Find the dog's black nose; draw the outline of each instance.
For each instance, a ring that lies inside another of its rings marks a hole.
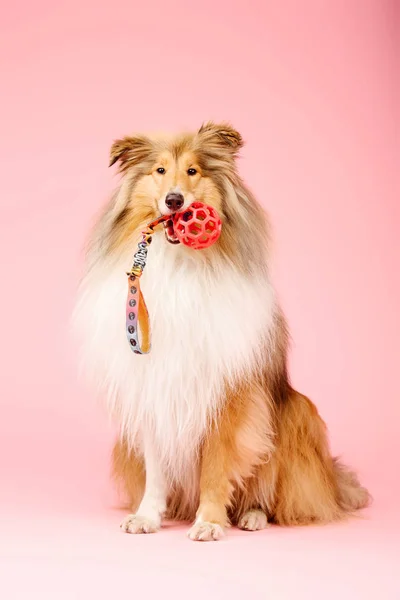
[[[167,194],[165,201],[166,205],[172,212],[176,212],[180,210],[184,204],[184,197],[179,193],[172,193],[172,192]]]

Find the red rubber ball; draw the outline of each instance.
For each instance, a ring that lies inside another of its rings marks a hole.
[[[174,231],[179,241],[185,245],[194,249],[201,249],[208,248],[217,241],[221,233],[222,223],[218,213],[213,207],[204,204],[200,202],[193,202],[185,211],[177,213],[173,216]]]

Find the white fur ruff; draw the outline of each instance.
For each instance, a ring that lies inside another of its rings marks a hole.
[[[132,353],[125,334],[125,306],[127,290],[126,272],[130,267],[137,240],[133,241],[130,252],[118,262],[105,259],[97,264],[84,280],[75,313],[75,324],[83,338],[83,366],[106,399],[108,409],[117,419],[126,438],[137,448],[143,447],[144,436],[149,435],[166,472],[175,481],[187,481],[187,470],[194,467],[199,446],[206,433],[209,419],[220,407],[224,399],[225,384],[242,380],[268,359],[263,353],[265,335],[273,326],[275,303],[273,289],[265,277],[247,277],[213,253],[212,267],[205,259],[207,251],[194,251],[167,243],[162,232],[157,232],[149,249],[147,266],[142,277],[142,289],[150,314],[152,345],[150,354],[142,356]]]

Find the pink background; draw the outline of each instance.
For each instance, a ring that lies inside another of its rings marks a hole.
[[[399,341],[400,337],[399,202],[394,190],[395,158],[396,6],[396,0],[220,1],[119,1],[8,2],[0,24],[1,99],[1,286],[0,553],[0,595],[4,600],[30,598],[53,599],[126,597],[145,593],[150,597],[307,599],[400,597],[398,569],[400,417]],[[355,466],[375,497],[374,506],[352,523],[307,529],[275,529],[250,535],[233,530],[221,544],[190,544],[183,526],[172,526],[155,536],[127,536],[117,529],[121,518],[107,473],[112,432],[105,416],[77,381],[74,352],[66,334],[81,262],[80,250],[91,219],[116,182],[107,166],[109,146],[114,137],[137,130],[195,128],[208,118],[231,120],[247,140],[240,166],[241,173],[270,212],[275,234],[274,278],[294,336],[291,369],[294,384],[313,398],[329,425],[333,450]]]

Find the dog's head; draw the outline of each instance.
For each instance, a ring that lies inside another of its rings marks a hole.
[[[264,229],[264,215],[258,204],[244,185],[237,172],[236,159],[243,142],[241,135],[227,123],[215,124],[210,121],[193,134],[182,134],[174,137],[138,135],[128,136],[115,141],[111,147],[110,166],[117,163],[123,178],[123,182],[112,208],[110,239],[112,248],[119,247],[132,238],[133,233],[160,215],[167,215],[184,210],[195,200],[214,207],[218,211],[223,223],[221,237],[215,245],[224,254],[237,261],[245,261],[255,240]],[[166,227],[166,238],[171,243],[178,243],[173,229]]]
[[[120,171],[132,178],[131,196],[128,203],[134,211],[146,212],[151,219],[185,210],[193,201],[200,201],[215,208],[224,217],[224,184],[223,179],[226,175],[235,171],[234,160],[243,143],[240,134],[227,124],[216,125],[211,123],[202,126],[196,134],[181,135],[173,138],[137,135],[116,140],[111,147],[110,166],[118,163]],[[168,242],[177,243],[176,238],[171,230],[166,230]]]

